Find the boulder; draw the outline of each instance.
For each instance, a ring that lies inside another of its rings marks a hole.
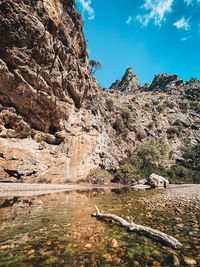
[[[150,175],[148,179],[148,184],[152,187],[157,188],[155,187],[160,187],[167,188],[169,185],[169,181],[163,177],[153,173],[153,174]]]
[[[147,179],[142,179],[138,181],[138,185],[146,185],[148,183]]]

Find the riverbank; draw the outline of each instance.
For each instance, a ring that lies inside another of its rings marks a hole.
[[[84,184],[85,185],[75,184],[40,184],[20,183],[0,183],[0,197],[13,196],[28,196],[45,194],[52,193],[67,191],[83,191],[92,189],[96,189],[100,188],[105,189],[119,188],[124,187],[124,186],[116,184],[100,185]]]
[[[200,212],[200,185],[198,184],[184,184],[182,185],[171,185],[168,189],[164,191],[163,190],[161,194],[156,194],[150,197],[142,199],[146,206],[150,208],[151,210],[154,209],[165,211],[168,210],[173,210],[177,213],[183,213],[183,209],[189,210],[189,209],[193,211],[194,212]]]

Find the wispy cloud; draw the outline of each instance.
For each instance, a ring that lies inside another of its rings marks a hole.
[[[142,6],[142,9],[146,11],[146,13],[137,15],[137,19],[143,26],[147,26],[151,20],[152,21],[155,25],[160,27],[163,21],[165,21],[166,15],[166,14],[171,12],[172,11],[172,7],[174,0],[145,0],[145,2]]]
[[[129,25],[130,25],[133,20],[132,16],[129,16],[127,20],[126,19],[126,24]]]
[[[176,21],[173,25],[174,26],[178,29],[182,29],[187,31],[190,30],[190,26],[189,19],[185,19],[183,16],[180,20]]]
[[[191,40],[191,36],[188,36],[181,38],[181,42],[185,42],[189,40],[190,38]]]
[[[184,2],[185,2],[187,6],[192,5],[198,3],[200,3],[200,0],[184,0]]]
[[[88,15],[88,19],[91,20],[95,19],[95,12],[93,8],[91,7],[92,1],[90,0],[77,0],[77,3],[81,5],[83,12],[86,12]]]

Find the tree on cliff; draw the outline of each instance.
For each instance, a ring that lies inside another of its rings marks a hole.
[[[90,60],[89,63],[91,74],[94,74],[96,71],[101,69],[102,67],[101,63],[97,61],[94,60]]]

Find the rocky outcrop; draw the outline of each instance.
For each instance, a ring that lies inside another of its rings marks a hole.
[[[162,75],[156,75],[148,89],[150,91],[162,91],[169,92],[173,90],[179,90],[181,89],[181,85],[183,85],[183,80],[182,80],[176,75],[164,74],[160,74]]]
[[[135,74],[132,69],[133,68],[128,68],[123,76],[121,81],[119,80],[118,80],[111,85],[110,89],[116,90],[122,92],[134,92],[138,90],[140,86],[138,77]]]

